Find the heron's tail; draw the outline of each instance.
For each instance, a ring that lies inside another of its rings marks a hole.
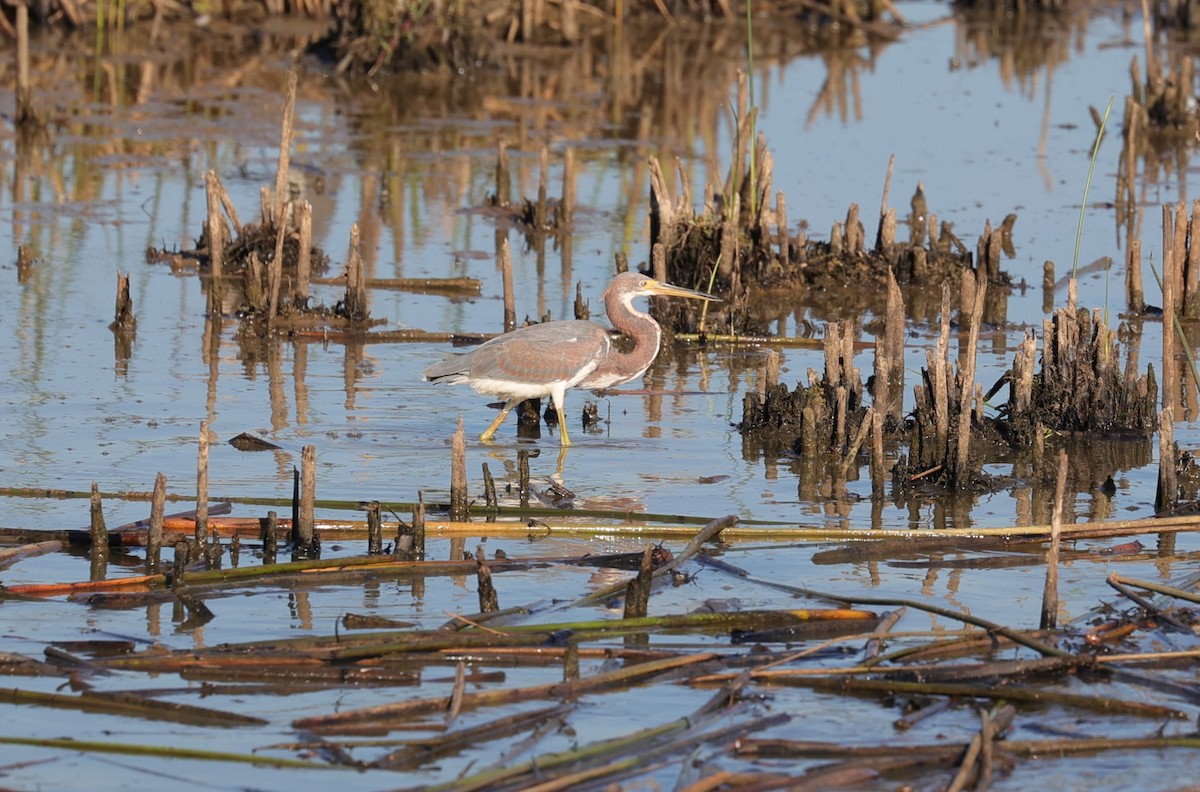
[[[421,373],[424,380],[436,383],[455,383],[465,381],[470,372],[463,355],[450,355],[443,360],[426,367]]]

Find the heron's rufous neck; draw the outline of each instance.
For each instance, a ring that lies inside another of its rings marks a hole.
[[[612,348],[607,358],[588,378],[589,382],[603,383],[593,387],[606,387],[628,381],[641,375],[650,365],[658,353],[661,339],[661,329],[657,322],[646,313],[638,310],[632,306],[633,294],[616,294],[606,290],[604,297],[606,312],[612,325],[631,339],[633,346],[627,353]]]

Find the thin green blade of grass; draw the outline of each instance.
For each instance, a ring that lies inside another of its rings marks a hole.
[[[1097,158],[1105,127],[1115,100],[1115,95],[1111,95],[1100,125],[1097,131],[1092,148],[1087,176],[1085,182],[1075,241],[1072,269],[1072,280],[1076,278],[1087,200]]]

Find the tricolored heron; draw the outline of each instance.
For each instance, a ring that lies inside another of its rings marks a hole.
[[[499,415],[479,437],[487,443],[512,409],[523,400],[550,396],[558,416],[561,446],[570,446],[563,403],[566,389],[575,388],[599,390],[640,377],[658,354],[662,329],[651,316],[633,307],[633,298],[658,295],[717,301],[712,295],[663,283],[634,271],[619,274],[602,293],[606,311],[613,326],[632,340],[630,351],[617,350],[606,328],[585,320],[559,320],[522,327],[490,340],[471,352],[454,355],[423,370],[425,381],[469,384],[477,393],[501,397],[506,401]]]

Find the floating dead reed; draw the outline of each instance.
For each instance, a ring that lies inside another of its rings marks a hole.
[[[822,592],[805,581],[764,580],[705,549],[737,528],[731,516],[692,529],[674,555],[634,553],[639,578],[660,584],[702,562],[698,585],[721,590],[731,581],[783,600],[785,607],[665,612],[655,616],[615,617],[610,605],[630,587],[631,571],[607,587],[581,581],[579,598],[551,597],[505,610],[502,620],[454,614],[453,623],[429,628],[392,619],[346,617],[326,635],[317,632],[304,587],[372,580],[423,580],[478,574],[486,561],[481,547],[470,557],[417,563],[365,556],[184,573],[185,550],[173,575],[12,587],[2,593],[15,596],[67,596],[81,607],[146,607],[153,613],[167,600],[177,603],[177,630],[193,630],[222,615],[204,605],[212,597],[242,595],[248,585],[270,585],[294,594],[300,633],[220,646],[190,640],[178,647],[130,641],[53,642],[36,658],[4,657],[9,672],[59,675],[65,684],[55,693],[10,688],[3,700],[27,706],[99,713],[133,723],[163,722],[238,729],[252,742],[279,731],[255,717],[179,701],[182,696],[324,695],[327,703],[292,722],[296,737],[258,747],[258,758],[187,752],[169,746],[0,738],[40,750],[185,757],[195,760],[277,763],[267,750],[322,757],[308,767],[434,773],[445,756],[548,730],[586,732],[589,713],[613,691],[652,695],[656,686],[672,685],[671,696],[697,696],[686,717],[641,711],[638,728],[613,740],[581,740],[579,746],[534,752],[523,761],[500,760],[450,782],[460,787],[555,785],[559,788],[651,776],[650,764],[688,762],[699,745],[726,746],[725,755],[744,763],[737,780],[775,788],[824,787],[864,770],[885,783],[959,784],[1011,772],[1009,761],[1079,751],[1147,751],[1147,761],[1163,761],[1164,752],[1193,750],[1200,745],[1187,729],[1195,692],[1169,678],[1181,663],[1194,663],[1200,650],[1157,651],[1165,630],[1187,630],[1197,599],[1194,578],[1169,585],[1111,574],[1107,581],[1121,599],[1056,630],[1028,629],[1034,612],[1007,625],[948,604],[850,591]],[[930,702],[922,722],[898,740],[886,735],[854,745],[778,739],[787,714],[760,705],[765,697],[783,698],[783,688],[820,690],[821,700],[845,707],[852,697],[873,700],[899,717],[906,702]],[[1048,704],[1067,717],[1141,719],[1160,731],[1150,738],[1010,741],[1004,731],[1043,721]],[[491,579],[520,569],[538,576],[583,566],[626,569],[630,559],[604,553],[486,559]],[[928,531],[929,546],[900,540],[939,565],[948,551],[987,558],[1014,544],[972,531]],[[978,701],[997,701],[975,727],[936,720]],[[847,531],[845,550],[868,554],[884,532],[907,537],[909,532]],[[336,703],[349,685],[375,688],[377,701],[347,708]],[[1072,556],[1077,569],[1089,563],[1104,575],[1115,559],[1111,552]],[[897,630],[921,613],[936,618],[936,629]],[[1069,537],[1099,526],[1061,524],[1061,539]],[[922,743],[920,727],[944,737],[948,727],[959,736]],[[128,690],[141,673],[155,680],[147,691]],[[1136,534],[1153,530],[1151,520],[1121,527]],[[102,679],[116,673],[123,690],[104,690]],[[1137,698],[1140,686],[1155,690],[1153,703]],[[1035,546],[1022,551],[1040,565],[1043,551]],[[888,621],[866,607],[896,608]],[[166,676],[177,675],[184,687],[163,687]],[[87,681],[86,690],[71,693],[71,680]],[[896,560],[894,549],[874,557]],[[1119,634],[1121,654],[1110,647]]]

